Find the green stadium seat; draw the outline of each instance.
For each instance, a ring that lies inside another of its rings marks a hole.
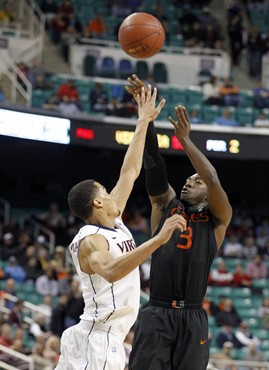
[[[215,325],[215,320],[214,316],[208,316],[208,323],[210,327]]]
[[[29,294],[37,292],[36,291],[34,284],[28,283],[19,283],[17,282],[15,286],[15,291],[16,293],[21,292],[27,294],[25,295]]]
[[[252,126],[253,125],[254,117],[254,109],[250,107],[245,107],[247,108],[240,107],[242,108],[237,108],[236,115],[237,121],[242,125],[248,125]]]
[[[250,90],[246,91],[240,91],[240,93],[239,93],[242,98],[242,105],[245,107],[253,107],[254,105],[254,101],[253,92]]]
[[[169,40],[169,44],[170,46],[181,47],[183,46],[184,42],[182,35],[178,34],[173,34],[175,35],[171,35]]]
[[[218,347],[210,346],[209,353],[210,351],[210,356],[215,355],[213,354],[217,353],[221,351]]]
[[[203,117],[203,121],[206,123],[213,123],[218,116],[220,116],[220,107],[216,105],[208,105],[204,104],[202,110]]]
[[[236,298],[251,298],[252,293],[251,292],[250,288],[234,288],[233,291],[233,297]]]
[[[264,288],[262,291],[263,296],[265,297],[269,297],[269,286],[268,288]]]
[[[238,298],[237,297],[233,299],[234,304],[237,309],[241,309],[239,308],[245,309],[252,308],[253,306],[253,301],[249,298],[240,298],[242,297]]]
[[[170,103],[171,101],[174,105],[174,107],[180,104],[181,104],[185,105],[187,100],[187,95],[185,90],[178,89],[172,88],[170,90]]]
[[[231,355],[234,360],[242,360],[245,354],[245,353],[242,349],[238,348],[233,348],[231,352]]]
[[[257,339],[264,340],[269,340],[269,330],[257,328],[253,328],[252,331],[253,335],[257,336],[259,338]]]
[[[260,320],[255,317],[252,317],[248,319],[243,320],[246,321],[249,325],[249,326],[251,329],[252,331],[252,328],[259,328],[260,326]]]
[[[269,279],[263,279],[259,278],[261,279],[253,279],[253,287],[255,288],[259,288],[263,289],[264,288],[268,288],[269,286]]]
[[[236,265],[240,263],[241,264],[242,264],[242,260],[241,260],[237,258],[226,258],[225,261],[226,267],[227,267],[229,271],[233,272],[233,269],[234,271]],[[235,111],[235,109],[233,106],[232,109],[233,107]]]
[[[214,287],[213,292],[214,292],[214,296],[216,297],[223,296],[231,297],[232,295],[232,291],[234,290],[230,287]]]
[[[201,104],[203,98],[202,93],[201,91],[194,88],[188,88],[186,91],[187,96],[187,100],[188,104]]]
[[[257,312],[256,308],[241,308],[241,307],[239,308],[236,306],[238,312],[240,316],[243,320],[251,318],[256,318]]]
[[[261,344],[261,349],[264,351],[269,351],[269,340],[263,340]]]

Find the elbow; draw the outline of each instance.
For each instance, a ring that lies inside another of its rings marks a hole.
[[[109,270],[111,271],[107,271],[104,277],[109,283],[114,283],[119,280],[120,280],[121,276],[120,278],[119,273],[116,272],[118,271]]]

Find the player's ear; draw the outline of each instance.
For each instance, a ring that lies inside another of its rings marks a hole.
[[[95,198],[93,201],[93,205],[97,208],[99,209],[103,207],[102,201],[98,198]]]

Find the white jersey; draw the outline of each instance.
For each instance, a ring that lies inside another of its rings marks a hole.
[[[130,232],[120,219],[115,219],[115,229],[108,228],[97,225],[87,225],[82,227],[71,243],[69,247],[76,269],[81,281],[82,292],[85,304],[84,313],[79,317],[83,320],[91,321],[94,324],[108,326],[122,333],[123,337],[127,334],[137,317],[139,307],[140,289],[139,268],[137,268],[120,280],[114,283],[110,283],[98,274],[94,274],[90,275],[83,272],[80,268],[78,257],[78,251],[80,242],[88,235],[99,234],[104,236],[108,243],[108,249],[113,257],[118,257],[136,248],[135,242]]]

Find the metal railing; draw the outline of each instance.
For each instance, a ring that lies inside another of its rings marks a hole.
[[[0,214],[2,215],[3,219],[3,224],[5,225],[9,224],[10,218],[10,203],[5,199],[0,197]]]
[[[7,347],[0,344],[0,348],[1,352],[3,352],[7,353],[7,354],[20,359],[28,363],[29,363],[29,370],[34,370],[34,360],[30,357],[20,353],[12,349]],[[2,368],[9,370],[13,370],[13,369],[17,370],[18,369],[1,361],[0,364]]]
[[[267,361],[246,361],[242,360],[238,361],[233,360],[213,359],[213,357],[210,361],[210,366],[209,364],[208,369],[217,370],[268,370],[269,368],[269,362]]]
[[[47,236],[46,240],[45,245],[49,250],[50,254],[53,254],[55,247],[55,233],[50,230],[32,217],[28,216],[27,218],[26,216],[22,222],[23,224],[22,226],[26,228],[33,238],[36,240],[37,236],[41,234]]]
[[[30,82],[20,70],[16,65],[12,59],[4,52],[0,52],[1,61],[0,66],[0,71],[7,76],[11,83],[11,103],[16,103],[18,93],[25,99],[27,107],[31,107],[32,87]],[[18,77],[22,81],[22,85],[18,81]]]

